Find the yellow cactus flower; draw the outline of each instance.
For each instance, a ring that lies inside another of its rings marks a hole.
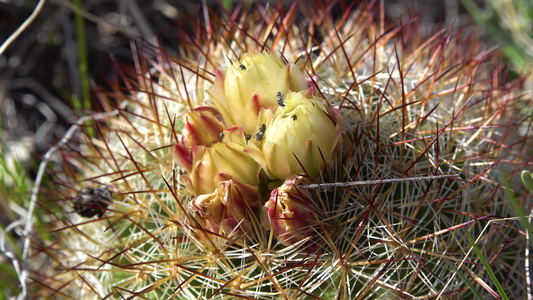
[[[295,64],[285,64],[275,52],[269,53],[259,53],[254,55],[245,53],[240,62],[236,63],[227,61],[227,68],[225,74],[221,71],[217,70],[212,96],[214,103],[223,116],[226,126],[240,125],[244,127],[245,132],[249,132],[255,128],[261,109],[268,109],[275,110],[278,106],[276,95],[279,91],[284,94],[290,91],[300,91],[308,88],[306,77]]]
[[[236,181],[256,186],[259,185],[259,165],[248,155],[244,151],[245,144],[246,142],[243,129],[239,127],[233,127],[224,131],[224,138],[221,142],[213,144],[211,147],[193,147],[192,152],[192,167],[190,172],[186,177],[194,194],[198,195],[211,193],[220,186],[220,182],[225,180],[232,179]]]

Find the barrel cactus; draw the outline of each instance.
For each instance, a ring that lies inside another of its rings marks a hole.
[[[163,49],[147,49],[138,56],[135,72],[120,71],[129,90],[119,89],[95,94],[112,115],[98,115],[60,149],[62,162],[49,167],[53,182],[39,200],[48,209],[46,238],[34,244],[32,263],[33,296],[70,298],[225,299],[387,299],[438,298],[463,299],[498,295],[498,283],[511,298],[526,294],[525,237],[501,184],[506,175],[515,180],[530,162],[532,139],[528,119],[518,108],[532,104],[521,89],[521,80],[507,80],[495,52],[484,51],[473,38],[447,29],[421,39],[415,22],[396,26],[380,22],[379,6],[348,7],[335,17],[330,6],[317,0],[312,7],[304,1],[286,8],[256,5],[246,10],[212,12],[198,27],[198,34],[184,36],[178,58],[166,54]],[[529,192],[516,186],[516,196],[525,202]],[[475,244],[483,255],[472,251]]]

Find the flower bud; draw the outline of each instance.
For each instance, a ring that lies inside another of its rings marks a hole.
[[[225,74],[220,71],[216,73],[215,83],[212,96],[215,104],[223,116],[226,126],[240,125],[244,127],[245,132],[249,132],[255,128],[259,114],[262,109],[270,109],[275,110],[278,106],[276,96],[278,92],[284,94],[290,91],[300,91],[308,88],[306,77],[294,64],[286,65],[277,54],[272,52],[252,55],[247,53],[243,55],[241,62],[237,63],[228,62]]]
[[[258,210],[259,206],[259,194],[257,186],[253,186],[232,180],[221,181],[221,185],[213,192],[209,194],[199,195],[191,201],[190,206],[193,211],[197,212],[201,220],[203,220],[207,228],[215,232],[221,231],[228,236],[233,233],[239,235],[247,232],[251,232],[252,227],[248,215]]]
[[[209,147],[203,147],[203,150],[198,147],[193,147],[192,167],[190,172],[187,176],[190,187],[194,194],[199,195],[212,193],[219,186],[221,181],[230,179],[255,186],[259,185],[259,165],[249,155],[244,152],[244,148],[246,141],[242,128],[233,127],[223,132],[225,135],[222,142],[216,143]],[[201,150],[195,151],[197,149]]]
[[[269,199],[262,208],[261,217],[263,226],[268,230],[272,230],[280,243],[287,246],[298,242],[313,235],[314,231],[312,227],[317,221],[313,213],[311,194],[306,190],[296,188],[296,184],[300,183],[302,179],[301,175],[285,181],[283,185],[273,190]]]
[[[214,143],[220,141],[220,133],[225,129],[221,115],[214,107],[206,106],[204,107],[200,107],[188,112],[184,118],[184,127],[182,132],[185,144],[189,148],[195,145],[211,146]]]
[[[250,143],[245,151],[260,164],[270,179],[279,179],[284,180],[293,175],[304,172],[311,177],[318,177],[326,164],[330,163],[334,158],[335,150],[340,142],[342,127],[330,118],[319,98],[306,99],[302,93],[296,93],[290,92],[285,98],[285,106],[278,108],[274,116],[266,125],[263,142],[259,145]]]

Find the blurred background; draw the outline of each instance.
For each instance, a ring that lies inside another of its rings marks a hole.
[[[21,255],[20,238],[23,227],[15,222],[24,218],[35,176],[43,154],[62,137],[71,124],[88,111],[101,109],[90,91],[97,86],[109,89],[114,76],[113,62],[132,65],[131,44],[158,41],[170,55],[178,55],[179,37],[191,31],[198,14],[203,15],[202,6],[195,1],[147,0],[47,0],[33,23],[0,55],[0,299],[7,299],[20,293],[18,278],[11,262]],[[390,22],[403,22],[417,15],[422,36],[428,36],[447,25],[455,30],[467,28],[472,35],[480,38],[484,48],[498,47],[502,52],[502,61],[508,65],[513,77],[529,74],[533,60],[533,4],[527,0],[444,0],[392,1],[386,0],[385,13]],[[0,0],[0,46],[31,15],[39,2],[34,0]],[[210,9],[232,9],[238,2],[203,0]],[[253,1],[245,1],[245,5],[250,5]]]

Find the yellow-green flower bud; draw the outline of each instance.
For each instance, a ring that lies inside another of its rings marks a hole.
[[[274,235],[282,245],[291,245],[315,234],[312,226],[317,223],[316,217],[313,213],[312,202],[312,197],[308,190],[298,189],[295,186],[302,181],[302,177],[298,176],[286,180],[283,185],[271,192],[270,198],[263,207],[261,213],[261,218],[263,226],[268,230],[273,230]]]
[[[222,117],[215,107],[208,106],[200,107],[188,112],[184,118],[184,127],[182,132],[185,144],[188,147],[195,145],[211,146],[212,144],[221,140],[220,135],[225,128],[222,122]]]
[[[270,109],[274,110],[278,107],[277,96],[278,92],[284,94],[290,91],[300,91],[308,88],[306,77],[294,64],[285,64],[277,54],[272,52],[252,55],[247,53],[243,55],[239,63],[227,62],[227,68],[225,74],[218,70],[216,74],[215,83],[212,96],[216,106],[221,113],[227,127],[235,125],[244,127],[245,132],[249,132],[255,128],[259,114],[262,109]]]
[[[209,147],[193,147],[192,156],[192,166],[191,171],[187,176],[191,190],[197,195],[212,193],[219,186],[221,181],[232,179],[236,181],[256,186],[259,184],[259,166],[256,161],[244,152],[244,148],[246,142],[243,130],[239,127],[233,127],[224,131],[224,138],[222,142],[216,143]]]
[[[259,145],[250,143],[245,151],[259,163],[270,179],[277,179],[284,180],[295,174],[304,173],[312,177],[318,177],[324,166],[334,159],[335,151],[340,141],[342,127],[329,116],[319,98],[306,99],[302,93],[291,92],[286,95],[283,107],[279,107],[271,120],[266,123],[262,141]]]

